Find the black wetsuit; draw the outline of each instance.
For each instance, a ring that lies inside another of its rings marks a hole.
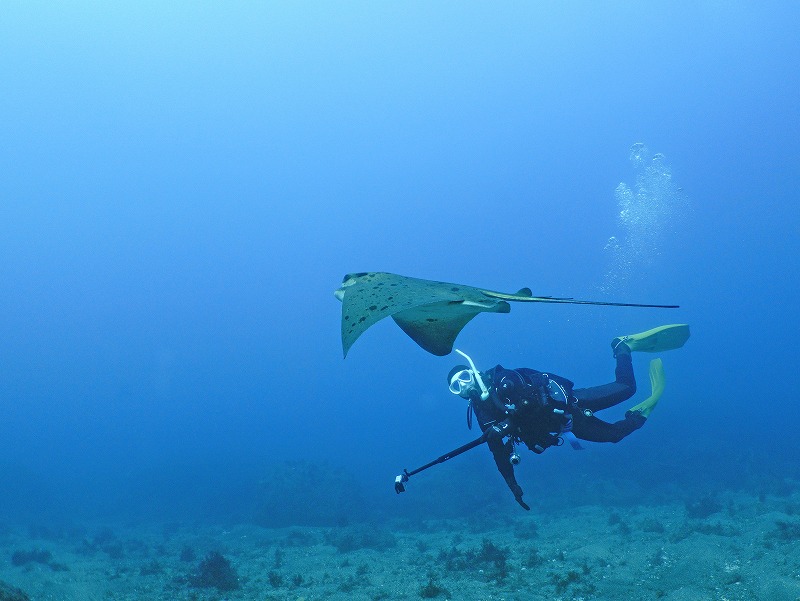
[[[574,389],[572,382],[562,377],[526,368],[506,369],[499,365],[487,371],[484,375],[490,394],[485,402],[475,395],[472,399],[471,406],[480,427],[484,433],[498,469],[519,503],[528,509],[521,499],[522,491],[516,481],[511,458],[516,443],[522,442],[534,452],[540,453],[550,446],[562,444],[564,435],[571,431],[576,438],[596,442],[617,442],[642,426],[646,420],[640,413],[628,412],[623,420],[611,423],[598,419],[593,413],[616,405],[630,398],[637,391],[630,353],[619,353],[616,358],[615,382],[588,388]]]

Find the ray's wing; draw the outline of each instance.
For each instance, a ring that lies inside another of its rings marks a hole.
[[[467,323],[481,312],[491,312],[506,313],[510,312],[510,305],[504,301],[491,301],[479,303],[467,300],[462,301],[446,301],[417,306],[392,315],[398,326],[425,350],[435,355],[442,356],[449,354],[452,350],[456,337]]]

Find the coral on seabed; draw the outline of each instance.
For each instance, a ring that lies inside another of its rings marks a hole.
[[[218,552],[214,551],[208,554],[199,564],[197,572],[189,577],[189,584],[194,587],[201,588],[215,588],[220,591],[230,591],[238,589],[240,586],[238,575],[228,559]]]
[[[25,592],[2,581],[0,581],[0,601],[30,601],[30,597]]]

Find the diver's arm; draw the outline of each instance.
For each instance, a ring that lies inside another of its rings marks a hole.
[[[522,500],[523,492],[515,478],[514,468],[510,461],[511,449],[511,445],[503,442],[502,434],[494,426],[486,431],[488,446],[493,455],[497,467],[510,489],[514,495],[516,501],[526,510],[530,510],[530,507]],[[494,434],[490,433],[494,430]]]
[[[515,477],[514,468],[510,461],[510,452],[506,445],[503,441],[501,437],[495,436],[489,436],[488,441],[489,450],[492,452],[497,468],[510,488],[517,484]]]

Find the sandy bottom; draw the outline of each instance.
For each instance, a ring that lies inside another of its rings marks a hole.
[[[222,600],[226,599],[281,600],[379,600],[383,599],[558,600],[781,601],[800,601],[800,492],[788,497],[757,498],[733,492],[696,505],[635,506],[615,509],[589,505],[549,513],[493,512],[464,519],[358,524],[333,528],[303,528],[267,529],[249,525],[218,527],[182,524],[128,525],[90,524],[57,529],[6,526],[0,529],[0,581],[23,590],[33,600]],[[238,589],[228,590],[199,585],[202,563],[213,552],[221,553],[236,573]]]

